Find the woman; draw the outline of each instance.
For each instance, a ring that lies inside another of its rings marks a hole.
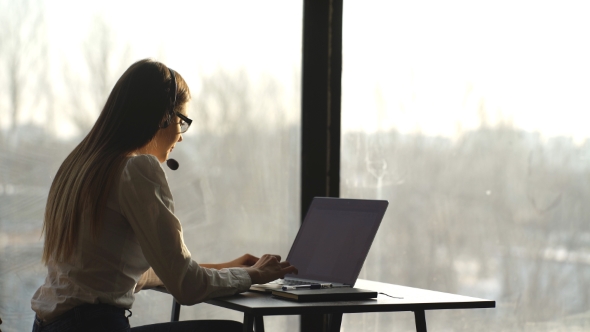
[[[125,310],[130,309],[134,300],[134,293],[144,288],[164,285],[180,304],[190,305],[215,297],[246,291],[252,283],[264,283],[298,271],[275,255],[264,255],[259,259],[248,254],[229,262],[220,264],[197,264],[184,244],[181,225],[173,212],[173,200],[161,165],[193,121],[187,117],[187,104],[190,98],[188,86],[179,74],[156,61],[142,60],[132,65],[116,83],[97,121],[89,133],[64,161],[53,180],[46,207],[43,230],[45,238],[43,261],[48,267],[47,279],[32,297],[32,309],[37,313],[33,331],[126,331],[130,329]],[[242,328],[239,323],[228,321],[191,321],[134,328],[130,330],[201,331],[204,326],[216,331]]]

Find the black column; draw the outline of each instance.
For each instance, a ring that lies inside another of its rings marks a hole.
[[[301,209],[303,218],[314,196],[339,197],[340,167],[340,127],[342,52],[342,0],[304,0],[302,87],[302,116],[301,120],[302,132],[302,144]]]
[[[339,197],[340,173],[341,80],[342,62],[342,18],[343,0],[304,0],[303,27],[302,74],[302,111],[301,116],[302,137],[301,172],[301,213],[302,221],[314,196]],[[301,319],[301,331],[322,331],[323,319],[322,315],[303,315]]]

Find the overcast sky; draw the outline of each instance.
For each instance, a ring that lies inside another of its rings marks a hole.
[[[583,1],[366,1],[344,2],[343,106],[343,126],[345,130],[360,129],[371,131],[394,127],[404,132],[421,131],[428,134],[455,137],[462,131],[478,127],[483,109],[491,122],[509,121],[519,128],[541,132],[544,136],[565,135],[580,141],[587,137],[590,109],[590,48],[588,44],[590,28],[590,7]],[[198,75],[222,67],[230,69],[245,68],[253,75],[269,72],[287,85],[292,84],[293,73],[300,69],[302,1],[166,1],[105,0],[92,2],[53,0],[47,2],[49,29],[55,56],[68,56],[72,65],[81,60],[80,43],[88,35],[89,25],[95,15],[103,15],[117,32],[118,41],[131,43],[134,59],[156,57],[183,73],[193,88],[198,82]]]

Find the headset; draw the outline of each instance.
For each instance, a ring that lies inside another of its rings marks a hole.
[[[170,105],[168,110],[167,111],[167,115],[166,119],[160,126],[160,128],[165,128],[169,126],[170,125],[175,114],[174,109],[176,101],[177,91],[177,84],[174,70],[168,68],[169,71],[171,76],[171,88],[170,90],[174,92],[170,99]],[[174,89],[172,89],[173,85]]]
[[[171,76],[171,89],[169,89],[173,91],[173,94],[170,99],[170,105],[167,111],[167,116],[165,121],[161,124],[160,128],[164,128],[168,127],[171,123],[175,115],[174,107],[175,107],[177,92],[177,84],[174,70],[168,68]],[[166,161],[167,166],[172,170],[177,170],[179,167],[179,163],[174,159],[171,158]],[[172,90],[172,86],[175,88]]]

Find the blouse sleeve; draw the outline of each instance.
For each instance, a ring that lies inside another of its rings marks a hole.
[[[248,290],[251,284],[251,280],[247,272],[240,268],[232,268],[219,270],[204,268],[192,259],[189,251],[184,244],[181,224],[173,212],[173,199],[163,170],[157,159],[150,155],[140,155],[129,159],[122,172],[119,187],[119,198],[122,213],[129,222],[143,251],[145,258],[168,290],[180,304],[191,305],[214,297],[230,295]]]

